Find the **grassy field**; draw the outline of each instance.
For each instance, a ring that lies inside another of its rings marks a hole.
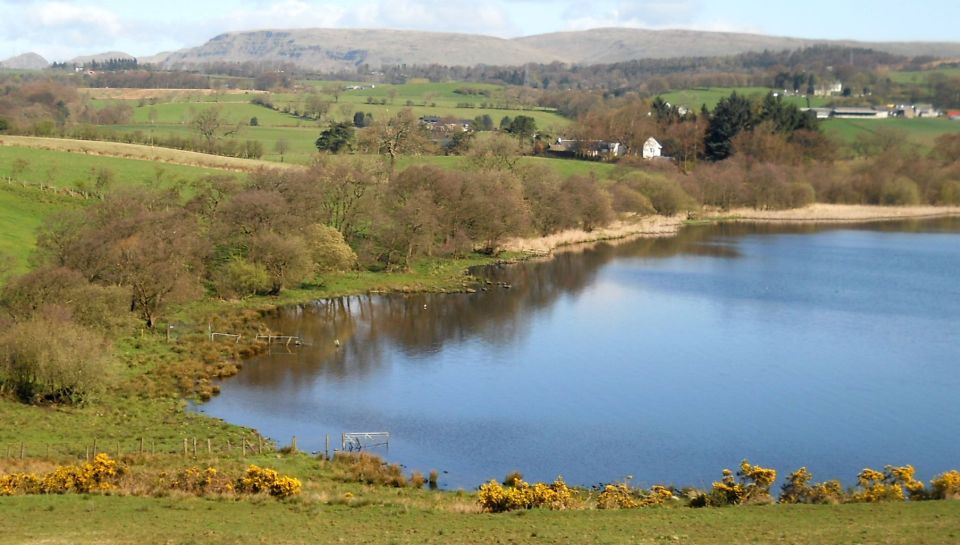
[[[0,181],[0,252],[14,257],[17,261],[17,266],[14,272],[21,273],[27,271],[27,259],[35,247],[36,231],[46,217],[59,211],[81,206],[81,200],[47,192],[42,192],[34,188],[26,188]],[[0,400],[0,405],[5,404]]]
[[[921,84],[927,82],[931,76],[938,75],[950,78],[960,77],[960,68],[938,68],[938,69],[919,71],[900,71],[892,72],[888,75],[892,81],[899,83],[908,83]]]
[[[0,146],[0,178],[6,179],[13,176],[14,163],[18,160],[26,161],[26,167],[18,176],[18,181],[68,188],[75,188],[83,184],[92,188],[97,171],[104,168],[113,172],[115,187],[153,184],[160,174],[161,181],[190,180],[222,172],[215,169],[194,167],[176,164],[167,164],[151,161],[99,156],[71,152],[8,146]]]
[[[447,509],[422,507],[437,493],[419,492],[416,502],[397,492],[392,498],[386,492],[366,505],[361,501],[233,501],[229,500],[65,495],[0,499],[0,534],[4,543],[139,544],[169,543],[230,544],[245,542],[279,544],[311,543],[438,544],[508,543],[515,544],[654,544],[677,543],[693,545],[785,544],[798,545],[830,544],[939,545],[955,544],[960,538],[960,502],[931,502],[911,504],[816,506],[777,506],[716,509],[652,508],[644,510],[556,512],[537,510],[498,515],[452,512]],[[469,496],[459,500],[468,506]]]
[[[960,122],[940,118],[934,119],[921,119],[888,119],[870,120],[848,119],[830,119],[821,124],[825,132],[846,142],[853,142],[858,135],[873,133],[880,129],[885,129],[903,131],[907,138],[925,148],[930,148],[937,137],[944,134],[960,132]]]
[[[668,92],[659,96],[673,105],[684,106],[698,112],[704,103],[708,108],[713,109],[720,99],[728,97],[734,92],[747,97],[764,96],[771,92],[775,92],[779,90],[761,87],[742,87],[738,88],[699,88]],[[799,107],[818,107],[828,102],[829,97],[810,97],[809,105],[805,97],[791,96],[783,98],[786,103],[794,104]]]

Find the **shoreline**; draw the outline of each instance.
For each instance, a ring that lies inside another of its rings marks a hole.
[[[502,250],[533,256],[548,256],[555,251],[568,247],[594,243],[640,238],[653,238],[674,236],[686,225],[699,222],[710,223],[736,222],[743,223],[761,223],[848,224],[931,219],[953,217],[960,217],[960,206],[893,206],[830,204],[816,203],[807,207],[782,210],[760,210],[745,208],[707,212],[695,219],[681,215],[667,216],[645,216],[632,220],[617,220],[608,226],[591,231],[572,229],[541,237],[508,239],[502,246]]]

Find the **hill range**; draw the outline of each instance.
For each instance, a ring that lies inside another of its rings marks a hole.
[[[264,30],[221,34],[203,45],[145,59],[167,67],[174,67],[213,62],[280,61],[319,71],[349,70],[365,64],[374,69],[387,65],[421,65],[438,64],[451,66],[494,65],[521,65],[527,63],[601,64],[641,59],[700,56],[709,57],[733,55],[745,52],[791,50],[821,44],[871,49],[907,56],[960,57],[960,42],[870,42],[818,40],[739,33],[680,30],[655,30],[620,28],[602,28],[590,30],[553,33],[510,39],[479,35],[396,30],[324,29]]]
[[[509,39],[483,35],[378,29],[301,29],[248,31],[223,33],[200,46],[138,58],[139,62],[170,68],[184,68],[207,63],[288,62],[309,70],[324,71],[352,70],[364,65],[376,70],[382,66],[437,64],[451,66],[496,65],[500,66],[533,63],[601,64],[643,59],[657,59],[681,57],[718,57],[748,52],[793,50],[815,45],[827,45],[871,49],[905,56],[960,57],[960,42],[863,42],[847,40],[821,40],[740,33],[685,30],[655,30],[624,28],[601,28],[589,30],[552,33]],[[2,67],[39,69],[45,66],[46,61],[34,53],[1,62]],[[76,58],[68,62],[79,63],[110,58],[130,58],[126,53],[112,52]]]

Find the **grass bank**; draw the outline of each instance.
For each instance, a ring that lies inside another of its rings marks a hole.
[[[283,544],[307,543],[436,544],[506,543],[521,544],[652,544],[679,543],[694,545],[784,544],[807,545],[834,543],[936,545],[956,544],[960,537],[960,502],[932,502],[905,504],[814,506],[777,506],[717,509],[652,508],[640,511],[523,511],[507,515],[462,514],[441,505],[429,509],[400,495],[386,496],[367,505],[360,502],[328,503],[306,500],[281,503],[269,499],[261,502],[201,499],[66,495],[0,498],[0,532],[4,543],[107,544],[197,543],[207,545],[247,542]]]

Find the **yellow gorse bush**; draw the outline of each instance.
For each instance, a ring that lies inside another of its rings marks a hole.
[[[936,499],[960,499],[960,471],[952,470],[938,476],[931,481],[931,485],[933,490],[932,497]]]
[[[904,488],[912,500],[921,500],[926,498],[926,491],[923,483],[914,479],[915,471],[913,465],[899,466],[893,466],[887,465],[883,473],[866,467],[858,476],[858,485],[859,489],[852,494],[849,499],[854,502],[871,503],[887,501],[901,501],[905,499]]]
[[[514,480],[514,485],[505,487],[493,479],[479,488],[478,500],[483,510],[490,512],[502,512],[520,509],[527,509],[543,507],[555,510],[565,509],[571,506],[573,498],[571,491],[562,478],[558,477],[552,484],[538,483],[531,485],[521,479]]]
[[[790,503],[829,504],[842,502],[844,495],[841,482],[834,480],[811,484],[812,475],[806,467],[802,467],[789,475],[786,482],[781,488],[780,503],[790,504]]]
[[[723,469],[723,476],[721,481],[713,483],[713,503],[724,505],[738,505],[753,500],[770,500],[769,490],[776,479],[776,470],[750,464],[748,460],[743,460],[736,475],[739,477],[739,483],[730,469]]]
[[[659,505],[675,498],[673,492],[667,487],[660,485],[654,485],[647,491],[640,489],[632,489],[625,483],[606,485],[598,497],[597,504],[598,509],[627,509]]]
[[[276,470],[261,468],[255,465],[250,465],[247,469],[245,475],[237,480],[235,487],[237,492],[254,494],[266,492],[277,498],[285,498],[300,494],[303,484],[297,479],[287,476],[281,476]]]
[[[39,494],[89,493],[116,489],[119,479],[124,472],[124,467],[104,453],[95,455],[94,460],[78,465],[59,466],[55,470],[41,476],[29,473],[0,476],[0,495]]]

